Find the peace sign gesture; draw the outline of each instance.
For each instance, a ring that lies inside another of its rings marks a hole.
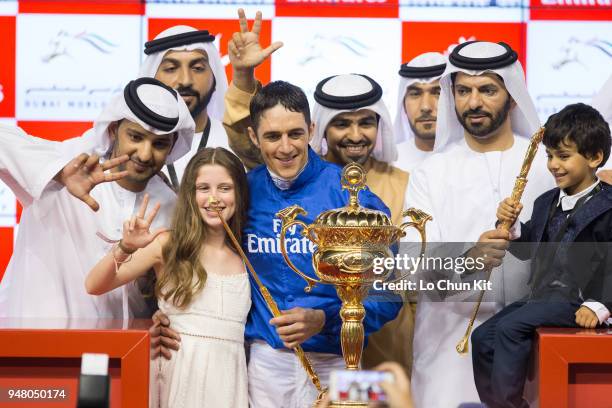
[[[115,181],[127,176],[128,172],[124,171],[106,173],[106,171],[114,168],[128,161],[130,156],[125,155],[100,163],[98,155],[90,155],[83,153],[69,162],[55,177],[55,180],[64,185],[71,194],[75,197],[86,203],[92,210],[98,211],[99,205],[89,194],[95,186],[102,183]]]
[[[149,201],[149,195],[145,194],[143,201],[136,215],[134,215],[131,219],[124,222],[123,227],[123,236],[121,242],[122,249],[132,252],[145,247],[149,244],[161,233],[168,231],[168,228],[160,228],[153,232],[150,232],[150,227],[160,208],[160,203],[156,204],[148,215],[146,215],[146,211]]]
[[[262,50],[259,39],[262,23],[262,13],[257,11],[254,23],[250,32],[248,29],[248,22],[244,11],[241,7],[238,11],[240,31],[233,34],[232,38],[228,44],[229,55],[230,61],[235,71],[251,71],[271,55],[275,51],[283,46],[283,42],[275,42],[266,48]]]

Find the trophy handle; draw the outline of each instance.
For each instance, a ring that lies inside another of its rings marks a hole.
[[[412,227],[416,228],[420,235],[421,239],[421,256],[424,256],[425,252],[426,244],[426,223],[434,218],[430,215],[421,210],[413,208],[410,208],[402,212],[402,216],[405,217],[409,216],[413,220],[408,222],[401,224],[399,228],[401,229],[403,233],[402,237],[405,236],[406,230],[407,228]]]
[[[401,237],[405,236],[406,230],[410,227],[416,228],[420,235],[421,239],[421,243],[420,258],[424,257],[426,248],[426,223],[434,218],[433,217],[420,209],[410,208],[402,212],[402,216],[405,217],[409,216],[412,221],[402,223],[399,227],[402,231]],[[391,282],[398,281],[406,277],[411,272],[409,271],[396,278],[389,281]]]
[[[298,225],[302,226],[303,230],[302,234],[317,244],[317,242],[312,235],[308,226],[303,222],[295,218],[299,215],[306,215],[307,213],[304,209],[296,205],[294,205],[281,210],[275,215],[282,220],[282,226],[280,234],[280,243],[282,256],[289,267],[307,282],[307,287],[304,289],[308,294],[316,284],[321,282],[314,279],[300,271],[291,261],[287,253],[285,244],[286,240],[285,238],[287,230],[294,225]]]

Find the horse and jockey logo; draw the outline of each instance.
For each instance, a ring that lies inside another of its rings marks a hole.
[[[612,63],[612,41],[596,38],[592,38],[585,40],[575,37],[570,37],[566,44],[560,47],[561,56],[552,62],[552,68],[556,70],[560,70],[570,65],[577,64],[586,69],[593,66],[599,67]]]
[[[369,55],[370,47],[365,44],[361,41],[352,37],[344,35],[334,35],[316,34],[308,44],[304,57],[300,59],[299,64],[303,65],[317,60],[321,60],[329,59],[330,64],[334,61],[357,57],[360,58],[365,58]]]
[[[41,57],[42,62],[49,63],[59,58],[64,57],[74,58],[76,54],[82,52],[83,48],[103,54],[111,54],[118,46],[118,45],[97,34],[84,31],[74,34],[61,29],[49,42],[50,50]]]

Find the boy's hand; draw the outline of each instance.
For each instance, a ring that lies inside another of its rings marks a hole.
[[[596,327],[599,322],[599,320],[595,312],[585,306],[581,306],[575,314],[576,318],[576,323],[581,327],[590,329]]]
[[[511,226],[515,223],[523,207],[522,203],[517,203],[510,198],[506,198],[499,204],[497,212],[497,217],[500,223],[507,222]]]

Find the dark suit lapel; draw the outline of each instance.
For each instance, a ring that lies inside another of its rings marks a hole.
[[[557,188],[546,193],[535,203],[532,218],[532,223],[534,219],[536,221],[533,223],[532,232],[533,242],[542,242],[543,237],[549,216],[550,209],[554,203],[558,200],[559,193],[559,189]]]
[[[569,227],[572,227],[572,235],[571,240],[574,241],[577,236],[586,228],[591,224],[591,222],[604,213],[612,208],[612,194],[609,188],[604,188],[600,192],[596,194],[585,203],[583,207],[579,209],[573,217]]]

